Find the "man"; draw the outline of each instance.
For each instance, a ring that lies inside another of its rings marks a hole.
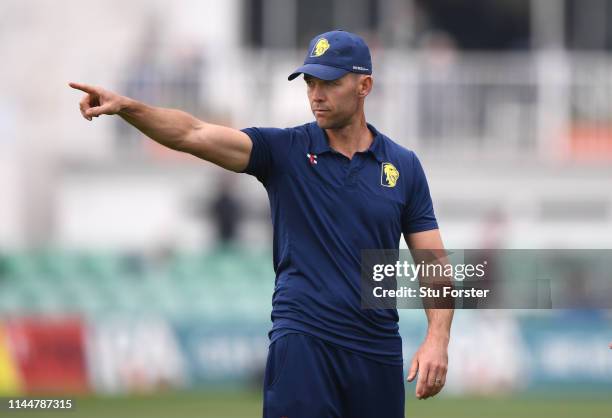
[[[290,81],[303,73],[315,122],[288,129],[258,128],[238,130],[206,123],[178,110],[155,108],[97,87],[74,83],[69,85],[87,93],[80,103],[81,112],[88,121],[103,114],[116,114],[157,142],[175,150],[187,152],[232,171],[253,174],[265,187],[269,196],[274,230],[273,255],[276,276],[272,316],[273,325],[264,381],[264,417],[305,417],[398,418],[404,416],[404,394],[402,349],[396,309],[360,309],[360,253],[362,249],[397,249],[402,232],[410,249],[443,249],[424,171],[414,153],[398,145],[365,122],[364,103],[373,86],[371,58],[368,47],[360,37],[345,31],[332,31],[320,35],[311,40],[304,64],[288,77]],[[411,382],[419,372],[415,396],[424,399],[438,394],[445,382],[452,310],[427,309],[428,331],[425,340],[413,358],[408,377]]]

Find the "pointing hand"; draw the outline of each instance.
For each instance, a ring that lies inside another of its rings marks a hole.
[[[79,103],[80,110],[83,117],[88,120],[91,121],[93,117],[97,117],[103,114],[110,115],[117,114],[121,109],[121,105],[123,97],[117,94],[99,87],[91,86],[86,84],[70,82],[69,86],[75,89],[80,90],[86,93]]]

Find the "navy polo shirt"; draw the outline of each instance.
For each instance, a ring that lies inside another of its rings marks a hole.
[[[352,160],[330,148],[326,132],[313,122],[288,129],[268,128],[250,128],[242,130],[252,139],[253,146],[248,165],[244,172],[255,176],[266,188],[270,203],[273,228],[273,262],[276,275],[273,299],[271,342],[284,335],[296,332],[311,335],[387,364],[402,364],[402,351],[397,309],[361,309],[360,274],[361,249],[398,249],[401,235],[438,228],[427,182],[422,166],[413,152],[397,144],[368,124],[375,138],[367,151],[355,153]]]

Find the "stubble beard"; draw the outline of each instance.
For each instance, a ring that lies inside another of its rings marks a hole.
[[[339,116],[335,116],[337,117],[323,119],[325,120],[316,119],[318,126],[322,129],[329,129],[334,130],[341,129],[345,127],[350,124],[351,118],[350,116],[345,116],[343,117]]]

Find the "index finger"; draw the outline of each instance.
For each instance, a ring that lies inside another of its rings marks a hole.
[[[415,391],[415,395],[420,399],[428,397],[429,393],[429,390],[427,386],[427,382],[429,371],[429,367],[420,367],[419,372],[417,383]]]
[[[77,89],[87,93],[95,94],[97,91],[95,87],[85,84],[81,83],[69,82],[69,86],[75,89]]]

